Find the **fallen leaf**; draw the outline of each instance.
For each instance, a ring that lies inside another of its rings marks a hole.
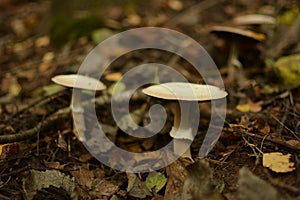
[[[56,143],[58,147],[62,149],[63,151],[67,151],[68,146],[66,141],[64,137],[63,136],[59,130],[58,135],[58,139]]]
[[[63,89],[63,87],[57,84],[53,84],[45,86],[42,88],[41,95],[51,95],[56,93]]]
[[[136,14],[130,14],[129,16],[128,14],[127,21],[130,25],[136,26],[142,23],[140,22],[142,21],[140,16]]]
[[[295,170],[294,163],[289,160],[291,156],[291,154],[283,155],[282,153],[278,152],[274,152],[270,153],[267,153],[263,154],[263,166],[268,168],[275,172],[280,173],[290,172]]]
[[[4,144],[0,145],[0,157],[1,159],[10,158],[8,157],[16,156],[18,154],[19,150],[19,144],[17,143],[12,143],[8,144]]]
[[[19,84],[17,79],[16,77],[12,77],[10,86],[9,87],[9,94],[14,97],[17,97],[20,93],[22,89],[21,85]]]
[[[288,140],[286,143],[294,147],[296,147],[300,148],[300,141],[296,140],[291,139],[293,140]]]
[[[248,99],[246,104],[240,104],[236,106],[236,109],[241,112],[260,112],[262,108],[263,102],[263,101],[254,102],[250,99]]]
[[[172,9],[178,11],[182,10],[183,6],[182,2],[178,0],[169,0],[168,2],[168,6]]]
[[[254,126],[253,129],[254,129],[265,135],[269,134],[271,129],[269,124],[263,119],[261,118],[259,118],[253,122]]]
[[[50,37],[48,36],[43,36],[38,38],[37,38],[35,42],[35,46],[38,47],[47,47],[50,43]]]
[[[54,52],[48,52],[46,53],[45,53],[42,59],[43,63],[49,63],[53,61],[55,57],[55,56]]]
[[[291,26],[296,20],[299,15],[299,8],[297,6],[293,6],[292,8],[286,11],[282,14],[277,16],[277,21],[280,23],[285,24]]]
[[[29,35],[29,31],[24,21],[20,19],[13,19],[10,24],[11,28],[18,37],[24,38],[28,36]]]
[[[88,164],[80,166],[79,166],[78,170],[70,170],[71,175],[75,178],[76,182],[85,187],[85,189],[91,190],[90,189],[92,188],[94,179],[95,179],[93,171],[89,169]]]
[[[250,106],[247,104],[240,104],[236,106],[236,109],[241,112],[249,112],[250,110]]]
[[[186,179],[188,173],[185,167],[192,163],[192,161],[182,158],[180,158],[167,167],[167,175],[168,179],[164,198],[166,199],[181,200],[182,198],[183,189],[184,183]]]
[[[51,187],[62,188],[74,199],[78,198],[77,193],[75,189],[76,185],[75,184],[74,179],[62,173],[57,170],[48,170],[44,171],[30,170],[28,174],[23,180],[23,187],[24,191],[25,199],[33,199],[37,192],[43,188],[47,188]]]
[[[260,112],[262,110],[262,106],[264,102],[262,101],[254,102],[250,99],[249,98],[247,102],[250,108],[250,111],[253,112]]]
[[[101,29],[94,30],[91,35],[93,42],[97,44],[103,41],[112,35],[113,33],[110,29],[104,28],[99,28]]]
[[[44,161],[45,166],[48,168],[60,170],[63,170],[66,165],[67,164],[60,164],[60,162],[50,162]]]
[[[114,72],[116,73],[111,73],[106,75],[105,78],[106,80],[111,81],[119,81],[121,79],[122,75],[122,73],[118,72]]]
[[[151,172],[150,172],[146,180],[146,185],[149,191],[152,192],[152,191],[155,187],[155,191],[156,193],[160,191],[165,185],[167,181],[167,178],[164,176],[165,175],[159,172],[153,171]]]
[[[90,199],[109,199],[109,197],[115,194],[120,192],[120,188],[122,184],[123,185],[126,180],[125,174],[123,173],[117,173],[111,177],[107,178],[102,177],[96,178],[93,182],[93,186],[89,194],[92,198]]]
[[[148,196],[152,196],[152,195],[148,190],[144,182],[143,182],[138,178],[136,174],[131,173],[127,173],[128,182],[127,191],[129,196],[136,198],[144,199]]]
[[[284,86],[291,88],[298,86],[300,83],[300,54],[295,54],[286,56],[280,58],[274,63],[273,68],[276,73],[280,78]]]

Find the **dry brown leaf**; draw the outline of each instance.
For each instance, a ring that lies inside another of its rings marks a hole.
[[[255,123],[253,128],[261,133],[265,135],[269,134],[271,129],[269,124],[263,119],[262,118],[258,118],[254,123]]]
[[[295,170],[294,163],[289,160],[291,156],[291,154],[284,155],[280,152],[273,152],[271,153],[267,153],[263,154],[263,166],[268,168],[275,172],[280,173],[290,172],[294,170]]]
[[[247,102],[250,107],[250,111],[253,112],[260,112],[262,110],[262,106],[264,102],[263,101],[253,102],[252,100],[248,99],[248,102]]]
[[[298,147],[299,149],[300,145],[300,141],[296,140],[288,140],[286,143],[294,147]]]
[[[141,24],[141,17],[139,15],[135,14],[130,14],[129,16],[128,14],[127,21],[130,25],[136,26]]]
[[[165,199],[172,199],[177,200],[182,199],[183,186],[186,179],[188,173],[185,167],[192,163],[192,161],[182,158],[180,158],[167,167],[167,177],[168,179],[165,194]]]
[[[148,196],[152,196],[150,192],[148,190],[145,183],[141,180],[140,180],[136,174],[132,173],[127,173],[128,182],[127,191],[129,196],[132,197],[141,199],[145,199]]]
[[[19,144],[17,143],[13,143],[9,144],[4,144],[0,145],[0,158],[3,159],[8,158],[12,156],[16,156],[18,154],[19,150]]]
[[[70,172],[73,177],[75,177],[76,182],[83,186],[85,186],[86,189],[91,189],[93,186],[93,182],[95,179],[94,172],[91,170],[90,170],[88,165],[87,164],[85,165],[80,166],[78,170],[71,170]]]
[[[250,99],[248,99],[246,104],[240,104],[236,106],[236,109],[241,112],[260,112],[262,110],[262,106],[264,102],[262,101],[254,102]]]
[[[44,161],[45,166],[48,168],[54,169],[63,170],[66,165],[67,164],[60,164],[60,162],[50,162]]]
[[[38,47],[47,47],[50,43],[50,37],[48,36],[43,36],[38,38],[37,38],[35,42],[35,46]]]
[[[177,0],[169,0],[168,2],[168,6],[172,9],[178,11],[182,10],[183,9],[183,5],[181,1]]]

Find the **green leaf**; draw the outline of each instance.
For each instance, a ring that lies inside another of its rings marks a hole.
[[[151,193],[152,191],[152,190],[155,186],[155,192],[159,192],[165,185],[167,182],[167,178],[162,173],[153,171],[154,172],[150,172],[146,180],[146,186]]]
[[[111,95],[115,94],[120,93],[125,90],[126,86],[124,83],[120,82],[117,82],[113,84],[108,88],[108,93]]]
[[[280,58],[275,62],[273,66],[274,70],[279,77],[281,78],[282,82],[285,87],[292,88],[298,86],[300,83],[300,54],[291,54],[293,55],[284,56]]]
[[[45,86],[43,87],[41,95],[43,96],[44,95],[50,95],[54,94],[63,89],[63,87],[59,85],[55,84],[50,84],[52,85]]]
[[[93,31],[91,35],[93,42],[97,44],[101,42],[111,36],[113,33],[112,31],[106,28],[100,28],[102,29],[97,29]]]
[[[293,7],[289,10],[285,12],[281,15],[277,16],[277,21],[280,23],[285,24],[290,26],[291,25],[295,22],[296,19],[299,15],[299,8],[296,6]]]

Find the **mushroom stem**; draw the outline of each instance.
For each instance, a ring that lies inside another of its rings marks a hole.
[[[239,44],[236,42],[232,42],[230,49],[230,52],[227,65],[228,65],[228,81],[229,83],[233,83],[235,80],[240,89],[247,85],[247,79],[244,74],[242,68],[243,67],[241,63],[238,58],[239,54]]]
[[[174,124],[171,131],[170,132],[170,136],[174,138],[174,153],[183,157],[187,157],[191,159],[192,161],[192,158],[190,148],[190,144],[194,137],[193,135],[191,126],[190,121],[190,103],[188,102],[181,101],[179,105],[179,103],[175,103],[175,105],[171,107],[172,111],[174,115]]]
[[[80,141],[85,141],[86,137],[85,139],[83,132],[84,133],[86,130],[84,115],[84,110],[81,104],[81,89],[74,88],[70,106],[73,114],[73,131]]]
[[[241,64],[238,59],[239,46],[238,45],[236,42],[232,42],[231,46],[230,47],[230,51],[227,66],[228,64],[228,79],[229,83],[232,83],[236,78],[236,67],[242,68]]]

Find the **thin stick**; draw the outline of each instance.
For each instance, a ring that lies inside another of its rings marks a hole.
[[[257,134],[251,133],[244,130],[239,129],[225,128],[222,130],[234,133],[243,134],[244,134],[251,137],[257,138],[257,139],[266,141],[271,142],[278,145],[297,151],[300,151],[300,147],[294,146],[291,145],[286,142],[281,140],[275,139],[270,138],[270,136],[264,136],[264,137]]]
[[[58,92],[50,95],[47,95],[31,103],[22,109],[18,111],[11,116],[11,118],[13,118],[31,108],[36,106],[42,102],[47,101],[45,102],[50,101],[65,93],[66,91],[67,90],[62,90]]]
[[[61,109],[48,117],[44,120],[40,122],[33,128],[16,134],[4,135],[0,135],[0,144],[3,144],[17,142],[22,141],[27,139],[31,139],[37,136],[37,135],[40,131],[44,130],[57,122],[59,122],[66,119],[71,118],[71,111],[69,107]]]
[[[297,134],[295,133],[290,129],[282,122],[276,117],[272,114],[270,116],[274,119],[283,127],[295,137],[296,139],[300,140],[299,136],[295,135]]]

